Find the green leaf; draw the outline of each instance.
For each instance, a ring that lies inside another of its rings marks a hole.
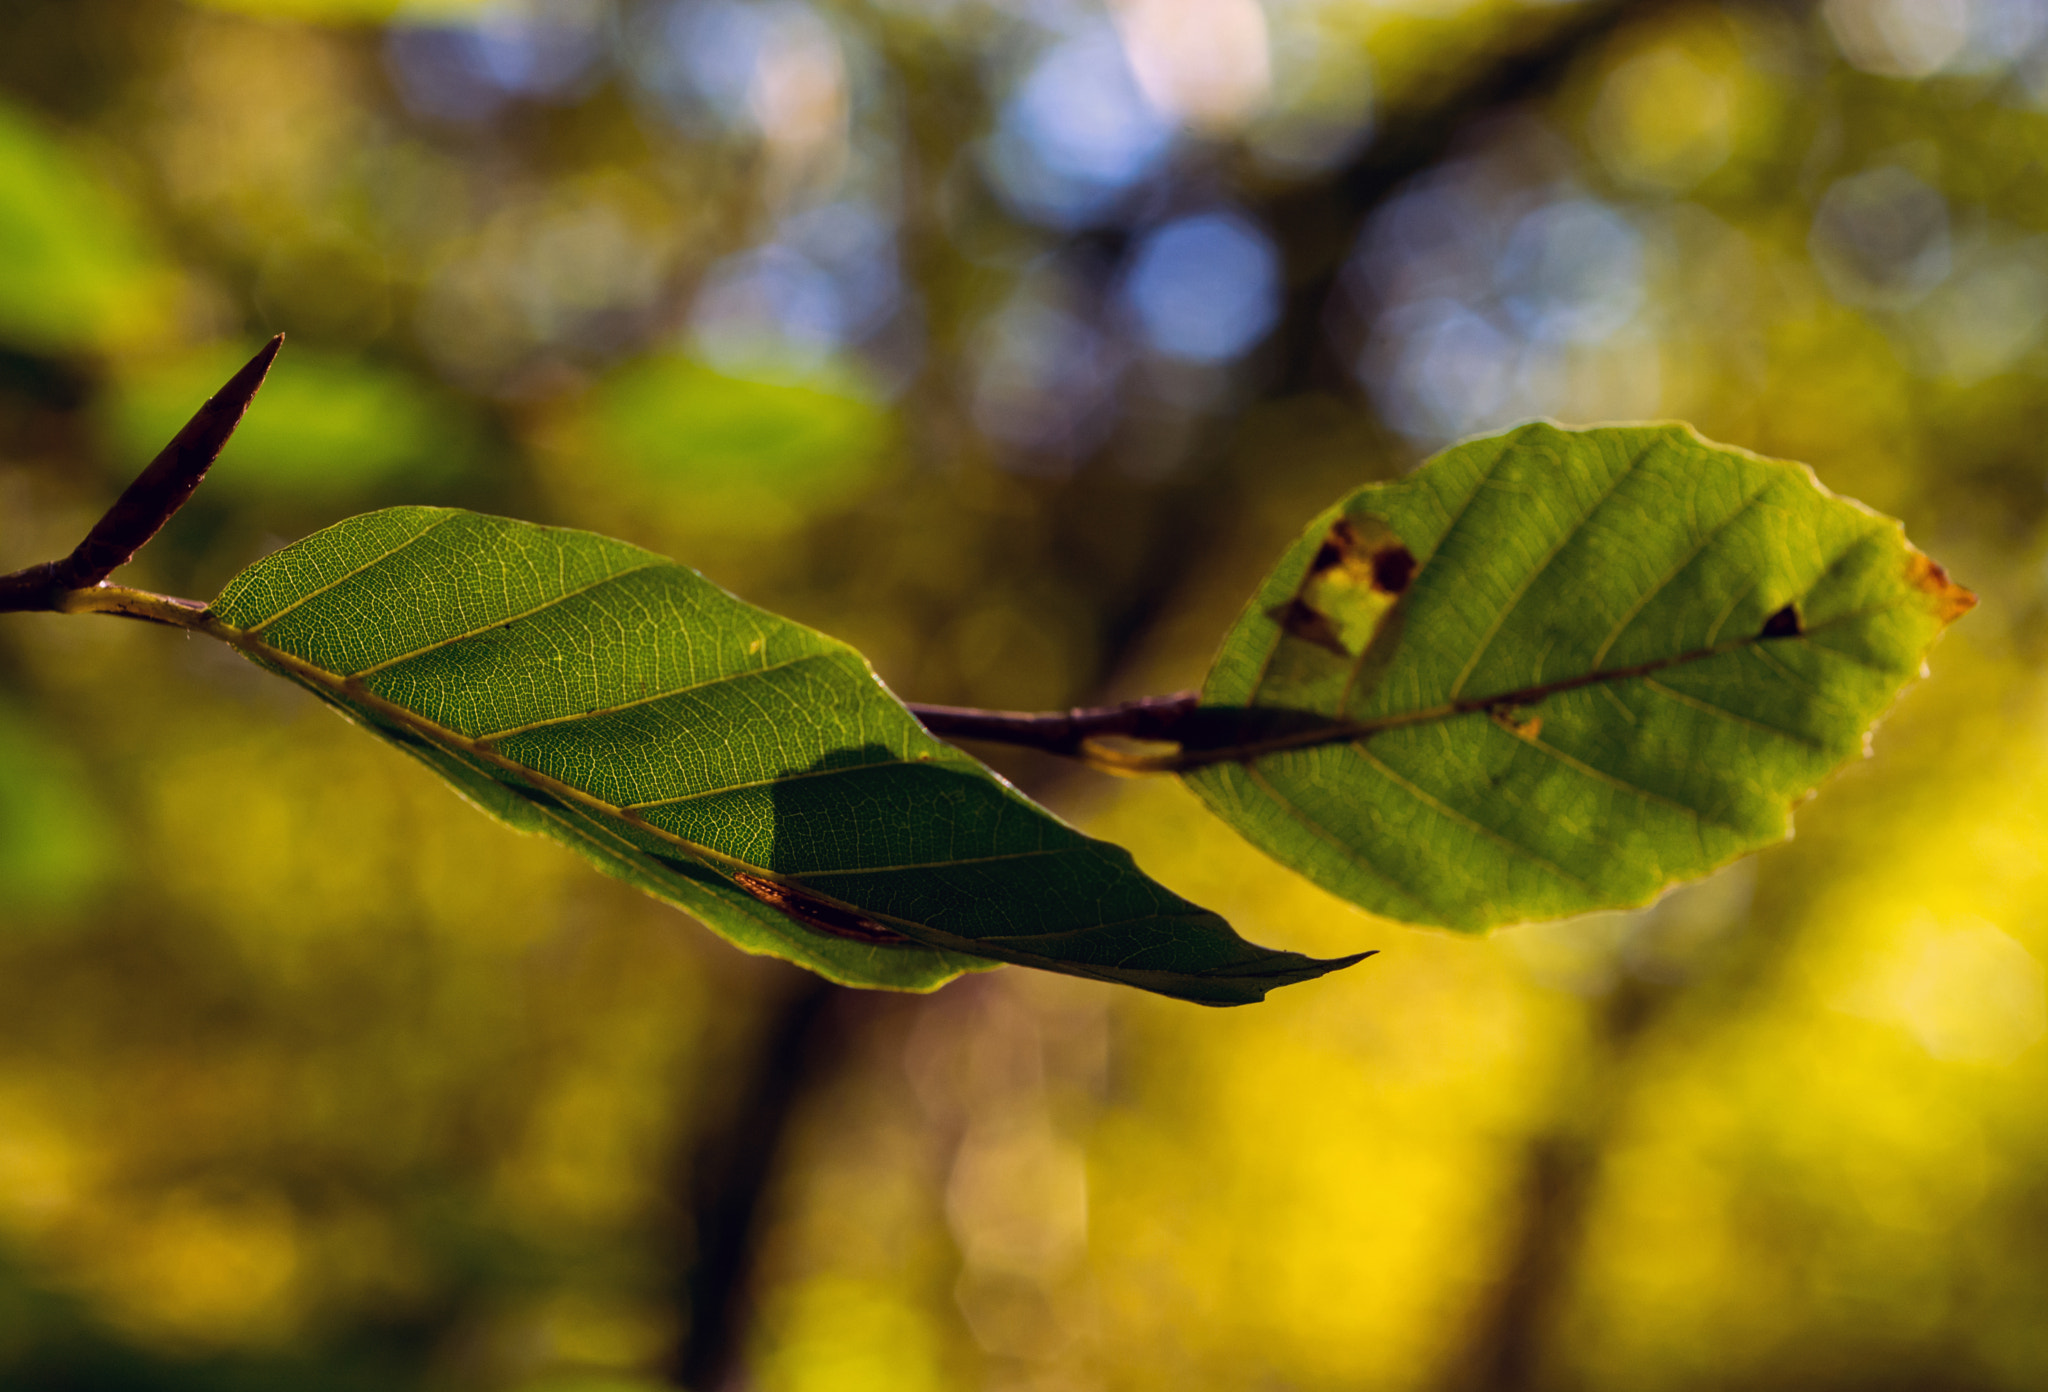
[[[688,569],[608,537],[441,509],[408,507],[356,516],[263,559],[232,580],[209,611],[209,630],[426,762],[481,807],[513,825],[563,840],[608,873],[687,910],[744,949],[790,959],[845,984],[925,990],[994,959],[1134,985],[1206,1004],[1239,1004],[1346,964],[1257,948],[1139,872],[1127,852],[1071,830],[971,758],[929,736],[850,647],[739,601]]]
[[[1289,551],[1227,637],[1202,693],[1205,708],[1249,708],[1264,734],[1185,776],[1209,806],[1255,844],[1335,893],[1388,918],[1467,929],[1645,903],[1664,889],[1789,834],[1791,806],[1865,746],[1866,731],[1913,676],[1939,630],[1975,602],[1884,518],[1826,491],[1805,467],[1707,443],[1683,425],[1563,430],[1540,424],[1450,449],[1404,480],[1362,487],[1317,519]]]

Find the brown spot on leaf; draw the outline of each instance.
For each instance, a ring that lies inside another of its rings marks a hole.
[[[910,944],[913,940],[856,913],[826,901],[795,886],[762,878],[743,872],[735,872],[733,878],[738,887],[751,896],[804,925],[826,934],[872,944]]]
[[[1977,598],[1973,593],[1951,581],[1943,567],[1916,549],[1909,549],[1906,578],[1910,584],[1924,593],[1932,602],[1935,615],[1944,626],[1976,606]]]
[[[1329,617],[1317,610],[1299,596],[1268,611],[1268,616],[1290,635],[1326,649],[1341,657],[1349,656],[1336,627]]]
[[[1376,588],[1390,595],[1399,595],[1405,591],[1417,568],[1417,563],[1411,552],[1403,545],[1397,543],[1380,549],[1373,554],[1371,561],[1373,583]]]
[[[1311,562],[1308,578],[1313,579],[1340,565],[1345,564],[1358,548],[1358,536],[1348,519],[1340,518],[1333,525]]]
[[[1795,605],[1789,603],[1770,615],[1763,625],[1759,636],[1763,638],[1801,637],[1804,631],[1801,618]]]
[[[1489,708],[1488,713],[1491,719],[1504,730],[1524,740],[1535,741],[1539,735],[1543,724],[1542,716],[1530,713],[1526,708],[1516,705],[1508,704]]]
[[[1388,619],[1393,602],[1409,587],[1419,563],[1381,518],[1364,516],[1336,519],[1317,548],[1295,597],[1266,614],[1288,634],[1342,658],[1357,657]]]

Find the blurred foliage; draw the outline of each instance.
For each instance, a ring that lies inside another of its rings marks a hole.
[[[430,492],[473,462],[477,447],[461,411],[411,372],[313,349],[276,368],[223,454],[219,483],[228,491],[265,494],[333,508],[380,487]],[[139,471],[189,417],[193,400],[204,400],[246,360],[253,349],[226,343],[139,365],[103,396],[103,429],[114,472]]]
[[[0,287],[0,332],[16,348],[51,351],[108,349],[146,339],[164,330],[171,278],[168,270],[145,251],[129,207],[90,162],[69,149],[30,114],[0,103],[0,254],[9,270]]]
[[[65,745],[37,738],[38,732],[19,715],[0,706],[0,764],[9,774],[0,791],[0,858],[6,866],[0,877],[9,887],[16,911],[24,922],[32,921],[39,911],[70,907],[114,868],[113,827],[94,801],[77,760]]]
[[[731,378],[679,354],[633,360],[598,383],[553,434],[553,481],[558,489],[587,496],[595,507],[617,513],[620,527],[632,527],[631,516],[678,537],[710,532],[766,539],[790,533],[811,518],[835,513],[873,488],[888,460],[893,424],[889,412],[867,398],[856,383],[792,383]]]
[[[1250,937],[1319,955],[1382,948],[1358,970],[1227,1015],[1007,970],[918,999],[848,994],[825,1001],[543,843],[510,834],[234,656],[142,625],[11,615],[0,644],[0,1383],[12,1387],[636,1389],[730,1363],[758,1387],[2033,1388],[2048,1378],[2044,1069],[2048,440],[2048,9],[2037,0],[1584,0],[1558,5],[1357,0],[504,0],[469,7],[314,0],[9,0],[0,30],[0,567],[61,554],[244,344],[283,329],[292,345],[214,480],[130,573],[191,595],[346,509],[437,502],[614,532],[863,649],[906,697],[1036,708],[1191,686],[1259,576],[1318,508],[1464,434],[1525,419],[1688,418],[1710,437],[1813,463],[1828,486],[1891,513],[1983,597],[1855,766],[1798,815],[1799,836],[1649,910],[1459,939],[1365,919],[1264,861],[1171,784],[1085,781],[1020,758],[1005,771]]]

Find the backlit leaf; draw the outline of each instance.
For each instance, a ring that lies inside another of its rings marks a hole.
[[[1939,630],[1975,601],[1906,541],[1898,524],[1827,492],[1804,467],[1709,444],[1681,425],[1567,431],[1540,423],[1450,449],[1404,480],[1364,486],[1310,524],[1227,637],[1203,693],[1205,707],[1253,709],[1269,735],[1186,777],[1208,804],[1256,845],[1335,892],[1387,917],[1466,929],[1636,904],[1790,832],[1790,807],[1863,747],[1867,731],[1921,664]]]
[[[477,804],[513,825],[563,840],[609,873],[689,911],[744,949],[785,957],[847,984],[925,990],[995,959],[1124,983],[1209,1004],[1240,1003],[1344,965],[1256,947],[1139,872],[1127,852],[1071,830],[977,762],[928,734],[849,647],[739,601],[681,565],[607,537],[442,509],[410,507],[357,516],[263,559],[232,580],[211,609],[210,630],[428,763]]]

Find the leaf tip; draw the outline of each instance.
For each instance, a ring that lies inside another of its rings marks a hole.
[[[1939,623],[1945,627],[1975,607],[1979,601],[1975,594],[1951,580],[1944,567],[1916,548],[1909,548],[1907,563],[1907,581],[1927,598]]]
[[[1378,954],[1379,949],[1371,949],[1334,958],[1320,959],[1296,956],[1297,968],[1274,981],[1273,985],[1291,985],[1318,979],[1353,966],[1370,957]]]
[[[1378,954],[1375,949],[1335,958],[1318,959],[1291,952],[1276,951],[1258,959],[1166,983],[1130,982],[1191,1003],[1219,1008],[1262,1003],[1273,989],[1313,981]]]

